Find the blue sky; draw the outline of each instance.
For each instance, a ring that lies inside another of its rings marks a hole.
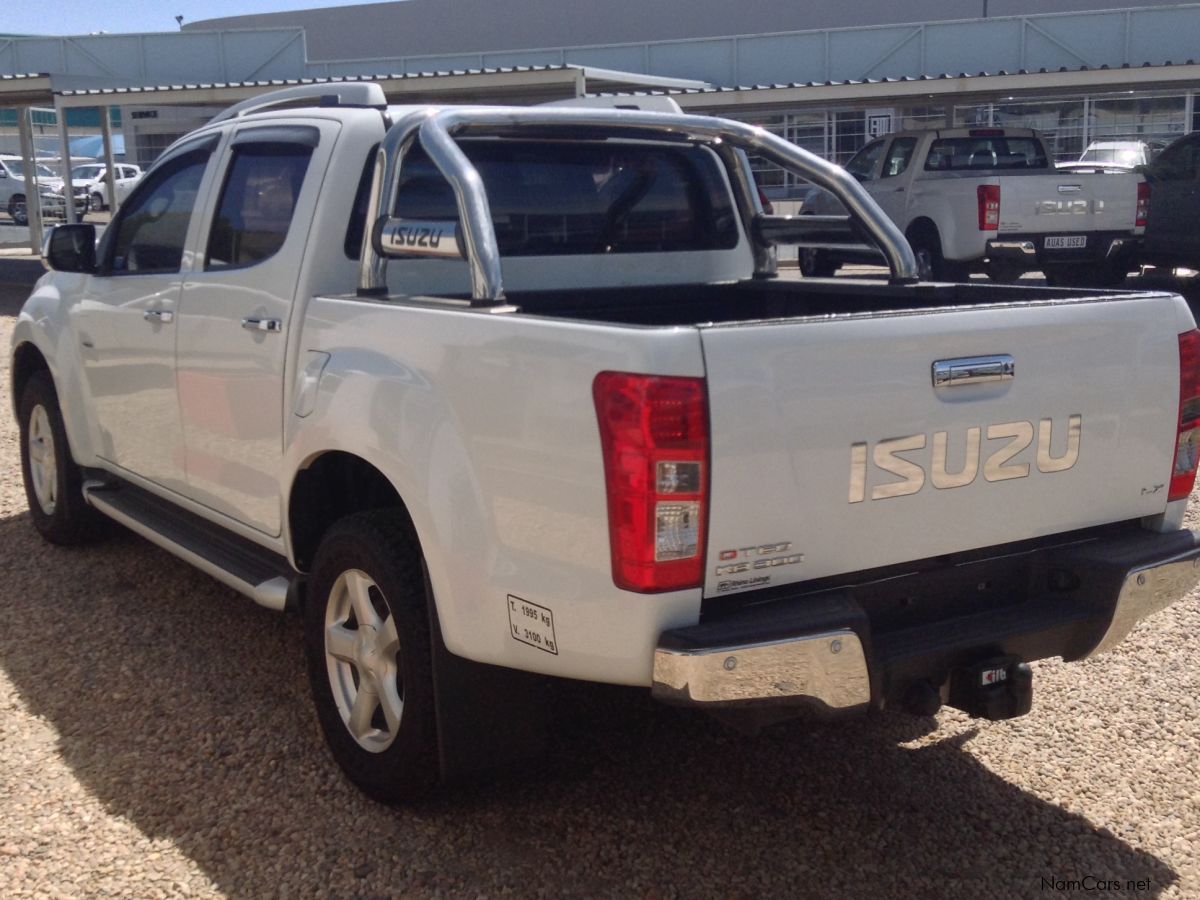
[[[64,35],[85,34],[99,31],[118,32],[169,31],[178,29],[174,16],[183,15],[186,23],[198,20],[227,16],[311,8],[352,5],[350,0],[223,0],[205,0],[201,3],[189,0],[72,0],[24,0],[6,5],[0,32],[12,34]]]

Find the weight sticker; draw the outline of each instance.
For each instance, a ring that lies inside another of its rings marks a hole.
[[[534,604],[512,595],[507,595],[511,637],[516,640],[555,655],[558,654],[552,611],[547,608]]]

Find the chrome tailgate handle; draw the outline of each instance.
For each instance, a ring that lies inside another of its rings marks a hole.
[[[990,383],[1010,381],[1015,377],[1015,366],[1013,358],[1006,354],[992,356],[970,357],[937,361],[933,363],[932,370],[933,384],[935,388],[950,387],[971,384]]]

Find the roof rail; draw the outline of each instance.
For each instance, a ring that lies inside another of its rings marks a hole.
[[[316,101],[323,106],[371,107],[385,109],[387,105],[386,95],[379,84],[372,82],[360,82],[340,83],[335,82],[300,85],[269,92],[252,97],[231,106],[210,120],[209,125],[246,115],[273,107],[308,100]]]

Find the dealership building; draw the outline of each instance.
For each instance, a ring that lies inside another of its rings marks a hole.
[[[1168,141],[1200,126],[1200,4],[1146,3],[1133,9],[1098,0],[982,0],[951,4],[940,0],[812,6],[774,0],[736,6],[723,0],[609,0],[604,4],[563,4],[556,0],[405,0],[184,23],[182,31],[0,38],[0,103],[34,150],[62,155],[69,140],[118,120],[126,160],[148,165],[172,141],[230,103],[282,85],[357,80],[379,80],[392,102],[532,103],[592,94],[667,93],[688,111],[756,123],[826,158],[842,162],[874,135],[902,129],[966,124],[1024,126],[1040,129],[1058,159],[1075,158],[1090,141],[1112,139]],[[762,165],[756,173],[770,196],[786,199],[803,189],[784,173]]]

